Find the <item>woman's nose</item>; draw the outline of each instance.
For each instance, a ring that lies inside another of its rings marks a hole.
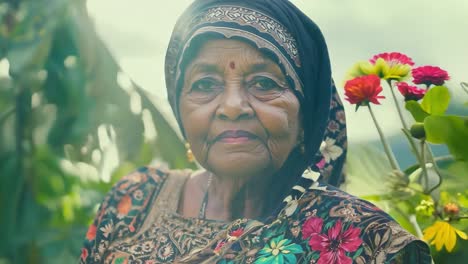
[[[221,100],[219,106],[217,110],[217,115],[220,119],[227,120],[232,120],[247,119],[253,116],[254,112],[250,104],[248,99],[248,95],[242,85],[236,84],[226,85],[226,86],[222,95],[220,99]]]

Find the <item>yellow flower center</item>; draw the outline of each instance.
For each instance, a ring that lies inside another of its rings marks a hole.
[[[277,256],[280,252],[280,250],[276,248],[272,250],[272,254],[273,256]]]

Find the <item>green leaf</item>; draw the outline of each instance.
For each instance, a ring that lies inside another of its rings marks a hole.
[[[347,179],[341,187],[348,192],[355,194],[353,195],[362,196],[379,195],[387,193],[388,189],[381,183],[389,180],[388,173],[392,171],[391,167],[389,165],[385,155],[380,149],[368,144],[350,144],[348,152],[346,171]]]
[[[352,258],[355,259],[359,256],[360,256],[363,250],[363,247],[360,247],[355,253]]]
[[[447,87],[443,86],[435,86],[428,91],[425,95],[422,101],[421,106],[424,111],[432,115],[443,115],[447,109],[450,101],[450,95]]]
[[[429,113],[426,112],[418,102],[410,100],[412,101],[406,101],[405,107],[412,115],[416,122],[424,122],[424,120],[428,115],[429,117]]]
[[[461,187],[464,185],[466,186],[466,184],[464,184],[463,183],[468,176],[468,160],[464,161],[456,161],[450,165],[447,171],[452,175],[453,175],[459,179],[461,185],[457,185],[457,187]],[[455,182],[456,184],[456,179],[452,179],[451,182]]]
[[[16,13],[23,13],[24,18],[16,23],[12,23],[10,30],[11,34],[8,39],[8,49],[6,53],[8,59],[10,63],[10,72],[19,75],[23,78],[26,70],[38,67],[40,69],[47,58],[50,51],[52,38],[56,28],[62,21],[68,6],[68,1],[64,0],[52,0],[45,4],[41,1],[24,1]]]
[[[468,117],[450,116],[430,116],[425,119],[424,123],[426,134],[426,140],[431,143],[438,144],[446,144],[450,152],[456,159],[468,161]]]

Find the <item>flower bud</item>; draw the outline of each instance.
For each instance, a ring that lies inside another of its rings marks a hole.
[[[444,212],[449,215],[458,215],[458,214],[460,210],[458,205],[454,203],[446,203],[444,207]]]
[[[418,123],[413,124],[410,129],[410,133],[414,138],[421,139],[425,138],[425,134],[424,125],[423,123],[416,122]]]

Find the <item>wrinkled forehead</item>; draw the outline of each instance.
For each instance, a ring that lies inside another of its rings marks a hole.
[[[219,74],[234,73],[238,75],[247,75],[256,72],[268,72],[280,78],[282,82],[286,82],[284,73],[279,66],[274,60],[270,59],[268,55],[264,54],[257,48],[240,40],[228,39],[212,39],[205,41],[197,51],[190,55],[193,59],[187,59],[188,63],[184,70],[184,82],[190,76],[201,73],[214,73]]]

